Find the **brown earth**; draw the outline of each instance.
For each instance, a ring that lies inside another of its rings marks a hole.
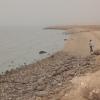
[[[66,94],[60,99],[63,100],[100,100],[100,71],[98,71],[94,73],[89,73],[84,76],[80,77],[75,77],[72,81],[73,85],[73,89],[68,93],[64,93]]]

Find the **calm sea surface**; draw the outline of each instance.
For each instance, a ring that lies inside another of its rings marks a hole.
[[[42,27],[1,27],[0,30],[0,73],[13,68],[19,67],[25,63],[28,64],[32,63],[43,58],[47,57],[48,54],[39,55],[39,51],[43,50],[49,52],[47,53],[51,54],[57,51],[62,49],[64,46],[64,39],[67,37],[61,33],[63,33],[63,31],[53,30],[43,30]]]

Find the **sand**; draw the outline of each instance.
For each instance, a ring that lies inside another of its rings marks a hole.
[[[95,31],[83,32],[74,32],[69,39],[65,44],[64,51],[67,52],[72,55],[85,56],[86,56],[90,55],[89,40],[92,40],[93,41],[94,49],[93,47],[94,51],[96,50],[100,50],[100,31],[93,30]]]
[[[60,99],[63,100],[100,100],[100,70],[94,73],[89,74],[91,73],[89,73],[84,76],[80,77],[74,77],[72,81],[73,85],[74,85],[72,90],[68,93],[64,93],[66,94]],[[84,32],[80,32],[80,28],[77,28],[78,29],[74,30],[74,32],[72,31],[71,37],[69,39],[65,44],[64,51],[70,54],[70,55],[79,56],[85,57],[90,55],[89,40],[92,40],[94,44],[94,51],[99,50],[100,50],[100,31],[95,29]],[[97,56],[95,57],[96,59],[95,63],[99,66],[100,64],[100,56]]]
[[[71,25],[67,26],[55,26],[47,27],[47,29],[55,29],[60,30],[58,29],[63,30],[64,30],[71,35],[69,39],[67,39],[67,41],[65,43],[64,50],[62,51],[64,51],[71,55],[86,56],[90,55],[89,40],[92,40],[94,45],[94,51],[97,50],[99,50],[100,48],[100,25]]]
[[[73,78],[72,82],[73,84],[73,89],[69,92],[71,93],[65,93],[65,95],[60,99],[63,100],[100,100],[100,71],[98,71],[94,73],[89,73],[84,76],[81,77],[77,77]]]

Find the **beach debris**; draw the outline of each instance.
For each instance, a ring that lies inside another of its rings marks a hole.
[[[40,51],[39,54],[44,54],[48,52],[45,51]]]

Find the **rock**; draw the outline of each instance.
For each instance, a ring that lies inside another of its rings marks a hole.
[[[39,54],[44,54],[48,52],[45,51],[40,51]]]
[[[41,84],[37,86],[36,90],[41,91],[43,91],[46,87],[46,85],[45,84]]]
[[[58,86],[61,86],[62,84],[63,83],[58,83]]]
[[[42,100],[41,97],[36,97],[36,99],[35,100]],[[33,100],[35,99],[31,99]]]
[[[65,42],[67,39],[64,39]]]
[[[48,94],[48,92],[46,91],[37,91],[39,92],[35,92],[35,95],[39,97],[47,96]]]
[[[23,68],[18,68],[15,70],[9,71],[9,74],[1,75],[0,78],[0,87],[1,85],[0,91],[2,91],[0,96],[0,100],[6,100],[7,97],[8,99],[10,100],[8,97],[11,97],[11,100],[14,100],[17,98],[19,98],[15,100],[59,100],[57,96],[54,97],[54,99],[51,99],[52,96],[57,94],[62,90],[60,89],[64,89],[64,87],[67,87],[69,91],[69,89],[72,87],[68,87],[71,85],[69,81],[73,79],[73,77],[83,75],[84,73],[92,71],[97,70],[97,69],[94,64],[95,57],[94,59],[92,58],[96,56],[91,56],[84,58],[71,56],[66,54],[67,53],[57,53],[59,54],[54,54],[52,58],[50,57],[38,62],[34,64],[28,65]],[[41,51],[40,54],[45,53],[47,52],[43,51]],[[3,94],[3,98],[2,96]],[[55,59],[52,59],[53,58]],[[67,86],[66,85],[67,83]],[[44,99],[45,98],[47,99]]]
[[[100,55],[100,50],[96,50],[96,52],[95,50],[93,54],[96,55]]]

